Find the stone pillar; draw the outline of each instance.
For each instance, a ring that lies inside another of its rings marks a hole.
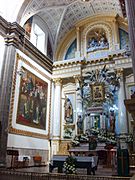
[[[77,120],[79,115],[81,115],[81,118],[83,114],[82,110],[83,112],[82,101],[82,90],[80,84],[81,77],[79,76],[74,76],[75,81],[76,85],[76,120]],[[76,127],[76,133],[77,131],[77,125]]]
[[[77,50],[75,54],[75,57],[80,57],[80,31],[79,27],[76,27],[76,31],[77,43]]]
[[[53,122],[53,137],[57,139],[61,138],[60,137],[61,129],[61,86],[62,80],[60,79],[56,79],[54,80],[55,82],[55,89],[54,104],[54,115],[53,119],[54,117]]]
[[[114,50],[118,50],[120,47],[119,34],[118,23],[116,19],[114,19],[113,22],[114,36]]]
[[[50,82],[52,83],[51,98],[51,115],[50,130],[49,142],[50,140],[49,144],[50,142],[49,148],[50,146],[50,154],[48,155],[50,155],[49,159],[50,157],[49,161],[51,159],[53,151],[52,150],[52,146],[53,132],[54,118],[54,101],[55,93],[54,82]]]
[[[82,115],[82,91],[80,85],[80,76],[75,76],[74,79],[75,77],[76,89],[76,114],[78,115]]]
[[[127,12],[128,21],[129,37],[130,43],[131,53],[133,68],[134,78],[135,80],[135,0],[125,0],[126,4],[126,8]]]
[[[13,74],[15,59],[15,47],[12,45],[6,45],[4,57],[4,61],[2,69],[1,80],[1,84],[0,101],[0,112],[1,128],[1,132],[0,138],[1,136],[0,143],[0,167],[6,167],[6,159],[7,147],[8,129],[8,124],[10,108],[10,102],[11,92],[12,86]]]
[[[127,133],[128,131],[128,125],[127,118],[126,109],[124,104],[125,94],[124,81],[123,74],[123,70],[121,69],[122,70],[118,70],[118,71],[120,78],[120,87],[118,93],[118,111],[119,115],[118,113],[119,117],[118,116],[119,121],[118,119],[119,123],[118,121],[119,131],[121,133]]]

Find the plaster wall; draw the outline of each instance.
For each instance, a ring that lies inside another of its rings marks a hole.
[[[10,146],[10,148],[14,147],[12,148],[19,148],[34,149],[47,150],[49,149],[48,144],[48,140],[44,139],[35,138],[31,137],[18,135],[10,134],[9,133],[8,140],[8,149]]]

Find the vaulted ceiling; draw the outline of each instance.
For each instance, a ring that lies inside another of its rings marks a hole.
[[[23,21],[25,21],[30,17],[35,14],[41,17],[42,19],[47,25],[50,31],[54,44],[56,44],[62,39],[65,34],[73,28],[76,23],[83,19],[97,15],[115,15],[119,14],[119,16],[123,16],[122,12],[122,8],[121,4],[119,0],[89,0],[89,2],[84,2],[80,0],[27,0],[25,3],[25,7],[23,13],[22,12]]]

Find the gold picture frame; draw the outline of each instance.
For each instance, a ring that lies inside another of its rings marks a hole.
[[[45,134],[41,133],[37,132],[39,131],[35,132],[24,130],[18,129],[15,127],[13,127],[12,120],[13,122],[12,115],[13,117],[14,108],[15,104],[14,103],[15,94],[16,78],[17,70],[19,61],[21,61],[25,63],[25,64],[29,66],[37,72],[41,74],[43,76],[50,81],[52,80],[45,74],[34,66],[26,59],[21,56],[20,56],[17,52],[16,57],[17,62],[16,60],[15,71],[15,75],[14,75],[12,91],[13,92],[11,98],[10,112],[9,119],[9,133],[14,134],[26,136],[37,138],[43,139],[47,139],[49,138],[50,130],[50,124],[51,110],[50,112],[51,106],[51,97],[52,99],[51,94],[48,100],[49,111],[48,126],[46,130],[47,130],[47,133]],[[50,86],[50,93],[52,89],[51,83]]]
[[[105,97],[105,95],[104,84],[93,84],[92,87],[92,97],[93,101],[99,101],[97,102],[101,101],[104,101]]]

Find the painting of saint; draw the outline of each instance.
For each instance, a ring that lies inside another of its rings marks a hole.
[[[28,19],[24,25],[24,28],[26,32],[30,35],[32,26],[33,18],[34,17],[32,17]]]
[[[131,85],[133,86],[129,86],[129,98],[132,98],[130,99],[135,98],[135,85]]]
[[[33,74],[29,71],[24,68],[23,69],[24,73],[22,77],[21,78],[20,90],[19,99],[18,109],[17,116],[17,123],[24,125],[33,127],[41,129],[46,129],[46,117],[47,103],[48,85],[48,84]]]
[[[93,100],[98,101],[103,101],[104,99],[104,92],[103,85],[99,85],[101,84],[97,85],[93,85],[92,88],[92,94]]]

